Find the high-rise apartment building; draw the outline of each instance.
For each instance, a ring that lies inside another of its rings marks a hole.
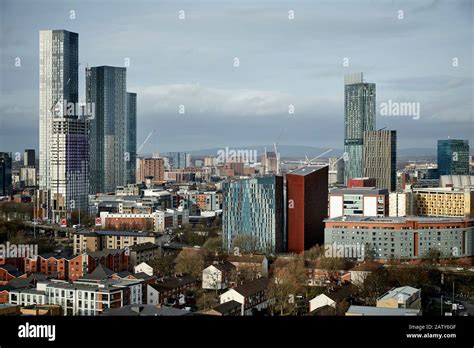
[[[35,166],[35,150],[33,149],[26,149],[24,152],[24,166],[33,167]]]
[[[169,160],[169,164],[171,168],[176,169],[182,169],[187,168],[191,166],[191,155],[187,153],[183,152],[170,152],[165,155]]]
[[[126,157],[126,170],[128,174],[127,183],[136,183],[137,143],[137,94],[135,93],[127,92],[127,109],[126,128],[128,133],[126,137],[126,153],[129,153]]]
[[[78,108],[78,34],[62,30],[40,31],[40,77],[39,81],[40,107],[40,161],[39,184],[41,190],[47,190],[49,197],[49,217],[56,222],[61,218],[65,218],[73,211],[88,209],[88,169],[89,165],[88,142],[88,121]]]
[[[11,195],[12,191],[12,158],[11,153],[4,152],[0,152],[0,196],[7,196]]]
[[[161,158],[143,158],[139,159],[138,180],[140,182],[145,182],[147,178],[151,178],[151,184],[161,184],[165,181],[164,177],[165,169],[164,160]]]
[[[124,186],[130,183],[135,183],[136,167],[136,93],[126,93],[126,67],[99,66],[86,68],[86,102],[95,104],[95,117],[91,120],[90,141],[91,171],[91,193],[106,192],[113,192],[117,186]]]
[[[363,176],[363,137],[364,131],[370,131],[375,129],[376,117],[376,85],[373,83],[364,83],[362,73],[345,75],[345,130],[344,134],[345,168],[344,175],[345,183],[352,178]]]
[[[438,170],[439,175],[469,175],[469,144],[468,140],[450,139],[446,139],[444,140],[438,140],[437,152]]]
[[[51,176],[50,167],[50,138],[52,134],[52,124],[54,119],[63,115],[64,105],[67,103],[78,103],[78,53],[79,48],[78,39],[78,34],[62,30],[46,30],[40,32],[40,49],[39,62],[40,66],[39,89],[39,127],[40,131],[39,138],[40,146],[39,161],[39,179],[40,189],[50,189],[50,180]]]
[[[66,218],[68,213],[79,210],[88,211],[89,169],[88,165],[89,155],[88,130],[88,121],[75,117],[58,117],[53,120],[50,138],[49,168],[50,168],[49,190],[51,198],[51,208],[53,215],[53,221],[58,222],[60,218]]]
[[[392,130],[379,130],[375,131],[368,131],[364,132],[364,136],[363,167],[365,177],[376,178],[376,187],[382,189],[386,189],[390,191],[395,191],[397,182],[396,181],[396,131]]]
[[[253,244],[256,251],[270,253],[280,252],[284,251],[284,212],[283,189],[283,178],[280,176],[264,176],[254,178],[228,182],[224,183],[223,188],[224,193],[223,210],[223,247],[227,250],[232,250],[235,246],[234,242],[238,236],[245,236],[245,243]]]
[[[313,245],[324,243],[324,221],[328,216],[328,166],[305,166],[290,173],[286,176],[287,188],[287,216],[288,252],[300,253],[311,248]]]

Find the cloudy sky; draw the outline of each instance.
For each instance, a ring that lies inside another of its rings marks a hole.
[[[377,116],[377,128],[387,127],[398,131],[398,148],[435,148],[437,139],[448,137],[469,139],[473,144],[473,6],[471,1],[430,1],[321,0],[299,1],[217,1],[152,1],[2,0],[0,4],[0,151],[21,151],[25,148],[38,148],[38,120],[39,29],[64,29],[79,33],[80,97],[84,97],[84,66],[112,65],[121,67],[129,60],[127,78],[128,90],[138,93],[138,147],[153,128],[157,132],[143,148],[143,152],[265,145],[278,140],[280,144],[342,148],[344,107],[343,85],[344,74],[363,71],[365,80],[377,83],[377,114],[382,103],[388,101],[420,103],[420,118]],[[179,105],[185,105],[185,114],[179,114]],[[288,113],[289,104],[294,106],[294,114]]]

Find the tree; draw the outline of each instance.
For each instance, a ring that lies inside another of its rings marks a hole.
[[[274,264],[273,274],[272,275],[269,288],[269,297],[271,301],[270,309],[273,314],[286,315],[297,315],[296,296],[304,291],[304,287],[306,284],[307,276],[303,258],[294,256],[288,259],[277,259]]]
[[[217,292],[200,289],[196,293],[196,305],[197,309],[201,311],[208,310],[220,304],[219,297],[217,293]]]
[[[174,272],[174,261],[175,257],[174,256],[170,254],[166,254],[154,259],[149,261],[150,266],[153,268],[154,272],[155,273],[165,277],[167,276],[171,276]]]
[[[202,248],[207,250],[211,252],[218,253],[222,252],[222,236],[216,236],[218,237],[214,237],[207,239],[207,241],[203,244]]]
[[[325,250],[323,245],[317,245],[304,252],[304,255],[305,259],[314,261],[324,256],[324,254]]]
[[[359,294],[364,300],[366,305],[375,305],[377,298],[393,286],[391,285],[389,272],[385,269],[381,268],[375,270],[369,274],[361,285],[360,284]]]
[[[176,259],[176,267],[175,269],[177,273],[184,273],[192,275],[200,279],[202,275],[202,271],[205,267],[205,257],[203,251],[199,249],[183,249],[178,255]]]
[[[232,249],[237,251],[239,254],[242,253],[253,253],[257,251],[258,249],[258,242],[256,237],[249,235],[239,234],[233,238],[232,243]]]

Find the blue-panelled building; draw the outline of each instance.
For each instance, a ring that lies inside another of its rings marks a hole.
[[[468,140],[450,139],[446,139],[444,140],[438,140],[437,152],[438,170],[439,175],[469,175],[469,144]]]
[[[223,187],[224,194],[223,211],[223,247],[225,250],[232,251],[234,247],[234,240],[237,235],[244,235],[248,236],[256,243],[256,251],[264,253],[270,253],[283,252],[285,248],[284,243],[284,213],[283,178],[280,176],[263,176],[250,179],[226,182]]]

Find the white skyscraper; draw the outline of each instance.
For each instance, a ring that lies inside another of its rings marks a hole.
[[[62,30],[40,31],[40,102],[40,124],[39,185],[41,190],[47,190],[50,198],[50,216],[55,222],[62,218],[67,218],[69,213],[78,209],[87,210],[88,188],[88,121],[82,116],[78,116],[77,104],[78,100],[78,34]]]

